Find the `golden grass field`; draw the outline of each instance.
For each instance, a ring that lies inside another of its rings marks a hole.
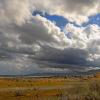
[[[96,76],[92,77],[69,77],[57,77],[45,78],[41,78],[23,77],[14,77],[10,78],[0,77],[0,100],[100,100],[100,78],[98,74]]]

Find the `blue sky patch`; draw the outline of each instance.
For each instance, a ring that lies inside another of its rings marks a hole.
[[[93,16],[91,16],[89,17],[89,21],[85,23],[82,24],[82,26],[86,26],[90,24],[95,24],[99,26],[100,26],[100,13],[98,14],[97,14]]]
[[[57,25],[62,31],[63,29],[64,28],[66,24],[70,23],[77,27],[86,27],[86,26],[91,24],[95,24],[100,26],[100,14],[99,14],[92,16],[89,17],[89,21],[85,23],[84,23],[81,25],[77,25],[76,23],[68,21],[68,19],[67,19],[62,16],[55,15],[51,15],[47,13],[45,13],[38,11],[34,11],[33,13],[33,17],[34,16],[38,14],[43,17],[44,17],[53,22],[55,22],[56,26]]]
[[[44,17],[53,22],[55,22],[55,24],[59,27],[61,28],[59,29],[63,29],[68,22],[69,24],[69,21],[65,18],[62,16],[54,15],[50,15],[46,13],[38,12],[40,11],[37,11],[33,12],[33,14],[34,16],[38,14],[42,16],[43,17]]]

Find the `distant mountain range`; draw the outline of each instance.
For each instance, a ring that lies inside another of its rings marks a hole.
[[[93,75],[99,72],[100,72],[100,69],[96,70],[90,70],[85,72],[83,71],[75,71],[67,72],[69,71],[64,72],[66,71],[62,72],[47,72],[41,73],[43,72],[39,73],[40,72],[31,74],[23,75],[0,75],[2,77],[18,77],[22,76],[31,77],[53,77],[54,76],[58,77],[62,76],[60,77],[69,76],[79,76],[83,75],[81,76],[89,75]]]

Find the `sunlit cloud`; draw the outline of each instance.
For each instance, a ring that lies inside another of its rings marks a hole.
[[[83,0],[40,0],[35,0],[37,1],[29,0],[0,0],[0,71],[1,69],[0,74],[30,74],[43,72],[60,72],[67,71],[65,72],[80,71],[84,71],[93,69],[98,69],[100,65],[100,27],[98,23],[98,21],[100,17],[98,14],[100,13],[100,5],[99,0],[87,0],[89,1]],[[91,21],[91,16],[94,16],[95,22]]]

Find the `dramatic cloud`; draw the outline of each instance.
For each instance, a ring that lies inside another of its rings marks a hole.
[[[13,0],[15,1],[11,0],[0,0],[0,21],[2,24],[7,23],[15,22],[19,24],[23,23],[23,22],[31,16],[30,7],[30,2],[27,1],[29,0],[23,0],[25,1],[21,0]]]
[[[20,24],[24,22],[32,16],[32,11],[38,10],[41,11],[46,12],[52,14],[60,15],[66,17],[64,18],[68,18],[71,21],[73,21],[79,24],[83,22],[88,20],[88,16],[90,16],[96,14],[100,12],[100,0],[87,0],[89,1],[85,0],[61,0],[63,1],[59,0],[40,0],[42,1],[38,0],[35,1],[31,0],[13,0],[15,1],[11,0],[0,0],[0,13],[1,17],[0,20],[3,24],[4,22],[2,21],[8,21],[9,23],[9,19]]]
[[[46,12],[46,13],[60,15],[66,18],[71,21],[73,21],[79,24],[84,22],[88,20],[88,16],[90,16],[99,12],[100,10],[100,5],[99,0],[87,0],[89,1],[83,0],[40,0],[35,0],[37,1],[29,0],[0,0],[0,71],[1,69],[0,74],[28,74],[48,71],[46,72],[54,71],[58,71],[62,70],[58,68],[66,68],[68,72],[70,68],[71,72],[73,70],[81,70],[85,71],[87,67],[88,70],[89,70],[87,66],[92,66],[93,65],[97,66],[100,65],[99,61],[100,59],[100,27],[96,25],[89,25],[85,27],[76,27],[75,25],[71,24],[70,23],[66,25],[63,31],[52,22],[45,18],[39,15],[34,16],[31,14],[35,11]],[[81,67],[80,69],[80,66],[86,66],[86,67]]]
[[[38,0],[34,2],[34,4],[37,10],[40,10],[48,13],[60,15],[65,17],[66,18],[67,18],[71,21],[73,21],[79,24],[83,23],[83,22],[88,20],[88,16],[90,16],[100,12],[100,0],[87,0],[89,1],[85,0],[47,0],[49,1],[45,0],[42,0],[42,4],[40,1],[41,0]]]
[[[100,27],[96,25],[90,25],[86,27],[81,27],[81,28],[73,26],[72,24],[68,24],[65,28],[65,30],[67,37],[71,39],[73,41],[71,46],[77,48],[82,48],[87,51],[90,57],[90,58],[87,59],[94,60],[98,57],[97,56],[99,57],[100,53],[100,41],[99,43],[100,39]],[[97,64],[96,61],[95,63]]]

